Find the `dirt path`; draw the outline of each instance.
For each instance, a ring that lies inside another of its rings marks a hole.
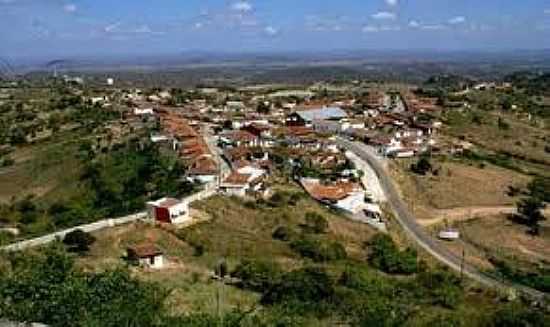
[[[478,206],[474,207],[464,207],[449,209],[434,210],[434,215],[437,218],[418,220],[418,223],[423,226],[429,226],[442,223],[446,220],[450,223],[460,221],[466,221],[475,218],[503,214],[513,214],[517,212],[515,206],[491,206],[485,207]],[[545,216],[550,216],[550,207],[543,211]]]

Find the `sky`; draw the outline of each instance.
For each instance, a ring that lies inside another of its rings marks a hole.
[[[268,52],[384,49],[497,50],[550,48],[550,0],[301,0],[0,0],[0,57],[38,57],[108,55],[136,55],[175,54],[194,51],[225,52]]]

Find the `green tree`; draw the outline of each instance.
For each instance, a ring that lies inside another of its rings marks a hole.
[[[255,291],[262,292],[266,291],[274,285],[279,282],[282,274],[282,270],[276,263],[267,261],[255,260],[245,260],[238,265],[231,273],[231,277],[239,278],[241,287]]]
[[[530,196],[538,198],[545,202],[550,202],[550,177],[537,176],[528,184],[527,189]]]
[[[88,233],[80,229],[77,229],[68,233],[67,233],[63,239],[63,243],[68,247],[69,251],[74,252],[81,253],[81,254],[89,251],[89,247],[96,241],[95,237]]]
[[[417,162],[417,163],[411,165],[411,170],[415,173],[420,175],[424,175],[432,170],[432,165],[428,157],[424,156],[422,156]]]
[[[544,209],[545,205],[543,201],[537,197],[533,196],[529,196],[520,200],[517,204],[517,210],[519,215],[523,218],[530,229],[530,232],[534,235],[539,235],[540,231],[540,221],[546,219],[542,213],[542,209]]]
[[[284,274],[281,278],[279,282],[274,284],[263,296],[261,301],[265,304],[272,304],[287,301],[297,300],[303,302],[315,303],[326,300],[332,296],[335,292],[334,285],[332,280],[323,268],[317,267],[307,267],[302,269],[297,270]]]
[[[84,273],[76,269],[72,258],[61,249],[55,246],[46,249],[42,254],[16,253],[10,254],[8,264],[4,266],[0,278],[0,316],[6,319],[17,321],[39,322],[54,326],[153,326],[159,323],[164,313],[163,304],[168,292],[154,284],[141,282],[131,277],[128,271],[124,270],[109,271],[97,274]]]

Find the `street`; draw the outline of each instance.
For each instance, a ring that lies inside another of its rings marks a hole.
[[[501,281],[480,271],[475,267],[464,262],[463,258],[458,257],[436,242],[417,222],[413,214],[409,211],[407,206],[400,196],[391,178],[377,157],[373,156],[369,151],[365,151],[364,146],[360,143],[347,141],[341,138],[337,138],[339,145],[354,153],[370,165],[375,172],[385,193],[388,202],[394,212],[396,220],[410,238],[413,241],[442,263],[456,271],[461,273],[489,287],[504,290],[514,289],[521,293],[540,300],[544,298],[544,293],[531,288],[516,284],[512,285]]]

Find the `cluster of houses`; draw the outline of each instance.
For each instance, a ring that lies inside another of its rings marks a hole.
[[[409,157],[422,152],[435,145],[435,141],[432,137],[441,124],[433,118],[439,109],[435,99],[421,98],[411,92],[389,94],[378,91],[369,94],[359,107],[354,99],[337,101],[321,100],[306,100],[300,103],[283,102],[277,107],[268,99],[260,98],[261,105],[270,109],[260,113],[253,104],[244,101],[228,100],[221,105],[205,99],[195,99],[184,105],[176,107],[165,106],[160,102],[142,102],[142,107],[134,109],[134,116],[155,116],[161,129],[150,138],[152,142],[161,143],[176,153],[186,164],[188,178],[201,183],[214,183],[218,193],[239,197],[264,198],[270,195],[269,179],[274,169],[274,157],[282,157],[290,167],[305,166],[313,175],[294,176],[304,189],[312,198],[353,215],[364,212],[372,218],[380,219],[380,209],[368,199],[368,188],[353,170],[341,168],[349,164],[347,157],[331,138],[336,134],[362,141],[373,146],[382,154],[392,157]],[[150,215],[155,221],[178,224],[186,220],[189,211],[188,204],[169,198],[148,203]],[[208,98],[216,93],[208,91]]]
[[[221,105],[208,100],[218,91],[207,90],[205,99],[196,99],[177,107],[165,105],[170,94],[157,94],[158,99],[138,94],[129,96],[131,100],[141,100],[140,105],[133,108],[131,115],[140,119],[153,118],[159,123],[159,131],[150,136],[150,140],[176,153],[188,169],[186,178],[205,184],[215,185],[216,192],[227,195],[251,198],[265,198],[270,196],[269,179],[275,168],[275,157],[285,162],[287,166],[305,168],[313,175],[293,176],[310,196],[321,203],[343,211],[351,216],[363,216],[374,221],[382,221],[382,212],[378,204],[369,199],[369,187],[350,163],[344,152],[334,142],[332,136],[339,135],[356,139],[371,145],[387,156],[400,157],[413,156],[436,144],[432,137],[441,124],[432,118],[439,109],[434,99],[420,98],[411,92],[389,95],[383,92],[372,92],[357,106],[355,99],[335,101],[306,99],[302,103],[284,102],[275,108],[272,98],[259,98],[263,106],[270,109],[265,112],[259,112],[254,105],[245,101],[227,100]],[[189,202],[171,198],[165,198],[146,203],[150,218],[158,223],[181,224],[189,220]],[[128,257],[137,263],[152,268],[158,268],[163,266],[162,251],[150,244],[128,248]]]

